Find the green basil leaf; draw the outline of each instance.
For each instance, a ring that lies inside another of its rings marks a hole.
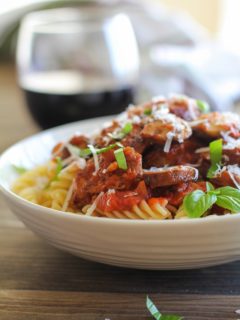
[[[18,174],[22,174],[26,172],[28,170],[26,168],[19,166],[16,165],[12,165],[12,166],[14,169]]]
[[[148,115],[147,116],[152,114],[152,110],[149,108],[150,109],[145,109],[144,111],[144,115]]]
[[[56,167],[55,175],[55,179],[57,179],[59,174],[63,168],[62,159],[60,157],[56,157],[57,166]]]
[[[81,157],[85,158],[93,154],[92,153],[92,152],[90,148],[81,149],[76,147],[78,149],[78,153],[77,155]],[[100,149],[96,149],[95,147],[96,153],[96,154],[100,154],[108,151],[116,147],[117,146],[118,146],[117,142],[116,144],[112,144],[106,147]]]
[[[125,156],[123,149],[124,148],[121,148],[116,150],[115,149],[114,153],[118,166],[120,169],[127,170],[128,167],[127,164]]]
[[[146,306],[152,316],[157,320],[161,320],[162,315],[159,311],[158,309],[149,297],[147,295],[146,302]]]
[[[230,212],[235,213],[239,213],[240,211],[240,200],[239,196],[238,198],[225,195],[218,195],[217,198],[216,204],[220,207],[230,210]]]
[[[214,194],[209,194],[205,193],[201,190],[196,190],[191,193],[185,196],[183,202],[184,209],[186,212],[189,218],[198,218],[202,216],[217,200],[217,196]]]
[[[161,315],[163,316],[159,319],[162,320],[182,320],[185,318],[177,315]]]
[[[236,198],[240,198],[240,190],[229,186],[224,186],[226,187],[221,187],[215,190],[221,195],[224,195]]]
[[[108,133],[108,136],[115,140],[121,140],[128,134],[132,131],[133,127],[132,123],[126,123],[122,129],[118,132],[114,134],[115,133]]]
[[[104,153],[116,147],[118,145],[116,144],[112,144],[108,146],[100,149],[96,149],[96,153],[99,154]]]
[[[91,155],[92,153],[93,152],[89,149],[91,148],[80,149],[79,147],[79,151],[78,156],[85,158]]]
[[[146,302],[146,306],[150,313],[153,317],[154,319],[159,320],[183,320],[184,318],[180,316],[176,315],[165,315],[161,314],[157,307],[155,305],[149,297],[147,295]]]
[[[200,100],[196,100],[197,105],[201,112],[206,113],[208,113],[210,111],[210,107],[208,103],[204,101]]]
[[[213,178],[215,174],[216,170],[217,171],[221,164],[222,157],[222,153],[223,145],[222,147],[223,142],[222,139],[212,141],[209,145],[210,151],[211,166],[208,171],[207,176],[209,178]]]
[[[206,182],[206,190],[207,192],[215,190],[214,186],[209,182]]]
[[[133,128],[132,123],[126,123],[122,129],[122,132],[125,134],[127,134],[131,132]]]

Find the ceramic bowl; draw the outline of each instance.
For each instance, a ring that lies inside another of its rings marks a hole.
[[[0,159],[0,183],[2,193],[9,207],[26,226],[51,245],[83,258],[107,264],[124,267],[147,269],[181,269],[205,267],[233,261],[240,258],[240,214],[220,216],[211,216],[207,218],[158,221],[150,220],[146,221],[136,220],[127,220],[91,217],[75,214],[62,212],[42,207],[31,203],[21,198],[12,192],[10,188],[12,183],[17,176],[12,164],[31,168],[49,159],[51,149],[58,141],[65,140],[77,131],[90,133],[99,128],[106,118],[98,119],[83,121],[48,130],[21,141],[4,152]]]

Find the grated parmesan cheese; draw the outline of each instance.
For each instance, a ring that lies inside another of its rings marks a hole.
[[[61,174],[63,172],[65,172],[74,167],[75,166],[76,166],[80,169],[82,170],[85,169],[86,165],[86,160],[84,158],[80,158],[70,163],[68,166],[61,170]]]
[[[231,179],[237,188],[238,189],[240,190],[240,185],[236,180],[232,172],[230,171],[229,170],[229,175]]]
[[[196,120],[189,122],[188,122],[191,127],[193,127],[198,126],[198,125],[203,123],[207,123],[209,121],[206,119],[198,119],[200,120]]]
[[[210,150],[210,148],[208,147],[203,147],[198,149],[197,150],[196,148],[195,153],[200,153],[209,152]]]
[[[238,139],[234,139],[234,138],[230,136],[230,131],[225,132],[223,131],[222,130],[221,135],[222,137],[226,143],[224,146],[224,149],[232,150],[236,148],[240,148],[240,138]]]
[[[74,189],[75,184],[75,180],[74,179],[68,191],[62,207],[62,211],[66,211],[69,206],[69,203],[71,199]]]
[[[174,135],[174,133],[172,132],[168,132],[167,135],[167,139],[165,144],[164,147],[163,151],[166,153],[168,153],[170,150],[172,142]]]
[[[91,216],[95,210],[97,206],[97,203],[100,198],[104,193],[105,192],[101,192],[94,201],[92,205],[88,208],[86,214],[84,215]]]
[[[226,168],[228,172],[230,177],[237,188],[240,190],[240,185],[238,181],[236,179],[234,175],[238,176],[240,179],[240,168],[239,166],[235,164],[236,165],[228,165]]]
[[[96,150],[93,145],[88,145],[88,146],[91,151],[93,155],[93,157],[95,168],[95,173],[94,171],[95,175],[99,169],[99,165],[98,156],[96,152]]]

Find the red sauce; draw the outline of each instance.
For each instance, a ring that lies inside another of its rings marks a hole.
[[[170,204],[174,206],[178,206],[182,203],[183,199],[187,194],[192,192],[196,190],[201,190],[205,192],[206,192],[206,182],[204,181],[200,182],[197,182],[181,183],[173,187],[171,191],[166,194],[166,196],[168,199]]]
[[[116,210],[129,210],[135,205],[139,204],[143,199],[147,199],[148,197],[148,192],[145,184],[144,181],[140,181],[136,189],[131,191],[109,191],[105,193],[98,199],[97,206],[98,209],[104,212],[110,212]]]

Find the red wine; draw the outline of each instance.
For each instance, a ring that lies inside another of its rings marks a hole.
[[[27,105],[35,121],[43,128],[48,128],[62,124],[79,120],[95,117],[114,114],[118,113],[124,110],[129,104],[133,102],[134,94],[134,90],[133,86],[125,86],[127,87],[104,89],[96,88],[96,82],[92,84],[95,85],[95,92],[86,87],[73,85],[70,88],[71,80],[67,86],[63,86],[63,82],[60,82],[59,79],[55,79],[55,83],[48,81],[46,82],[32,81],[28,86],[26,81],[22,86],[25,94]],[[50,83],[49,87],[47,89],[47,83]],[[37,84],[41,84],[38,87]]]

